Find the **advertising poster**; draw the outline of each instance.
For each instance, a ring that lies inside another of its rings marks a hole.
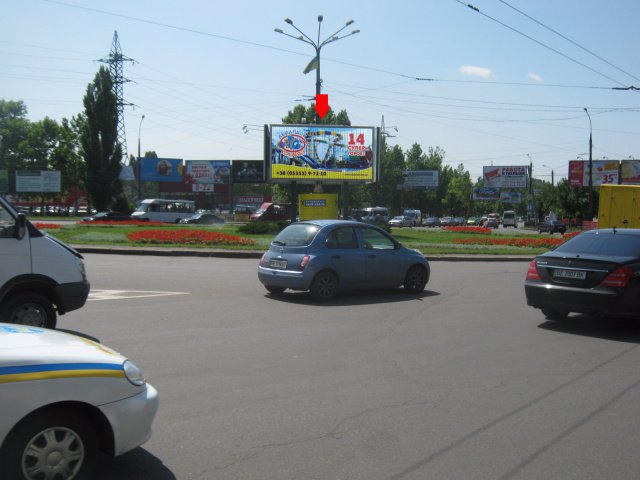
[[[264,172],[264,162],[260,160],[234,160],[232,163],[232,183],[264,183],[265,179]]]
[[[157,158],[143,157],[141,160],[141,181],[170,182],[181,182],[183,179],[183,163],[181,159]]]
[[[61,190],[61,175],[60,171],[17,171],[15,175],[16,181],[16,192],[51,193],[59,193]]]
[[[504,191],[500,193],[500,200],[504,203],[518,204],[522,203],[522,193],[518,192],[514,192]]]
[[[621,175],[620,184],[640,184],[640,160],[623,160],[621,163]]]
[[[499,189],[495,188],[488,188],[474,188],[473,193],[473,199],[479,201],[490,201],[499,199],[500,197]]]
[[[585,175],[585,162],[581,160],[574,160],[569,162],[569,170],[568,175],[569,185],[572,187],[579,187],[583,186],[583,182]]]
[[[599,186],[605,184],[619,184],[619,160],[592,160],[593,167],[592,182],[592,186]],[[569,161],[569,178],[570,186],[589,186],[589,161]],[[583,174],[581,179],[579,176],[581,170]]]
[[[526,188],[527,184],[528,166],[484,166],[483,169],[484,187],[491,188]]]
[[[219,184],[228,184],[230,180],[231,164],[231,160],[187,160],[185,163],[184,182],[188,184],[206,184],[210,185]]]
[[[439,172],[436,170],[421,170],[417,171],[406,171],[404,174],[405,178],[403,186],[405,188],[437,188],[439,184]]]
[[[268,169],[271,180],[322,181],[375,181],[377,138],[374,127],[362,127],[319,125],[272,125],[269,152],[270,163]]]
[[[0,192],[8,192],[8,170],[4,169],[0,169]]]

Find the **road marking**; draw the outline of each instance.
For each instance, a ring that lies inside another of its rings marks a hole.
[[[184,295],[189,293],[187,292],[175,292],[153,291],[141,291],[119,290],[91,290],[87,301],[100,300],[115,300],[137,298],[156,297],[163,296]]]

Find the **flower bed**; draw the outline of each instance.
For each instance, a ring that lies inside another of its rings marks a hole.
[[[143,230],[127,234],[127,239],[132,242],[148,244],[175,244],[198,245],[204,246],[211,245],[253,245],[257,242],[251,239],[241,237],[212,231],[179,229],[180,230]]]
[[[480,245],[491,245],[508,246],[524,248],[554,248],[563,243],[567,239],[563,238],[554,238],[548,237],[546,238],[479,238],[453,239],[453,244]]]
[[[39,223],[34,223],[34,226],[39,229],[58,229],[62,228],[62,225],[58,224],[46,223],[37,222]]]

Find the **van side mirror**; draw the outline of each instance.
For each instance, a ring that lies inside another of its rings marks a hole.
[[[18,213],[17,219],[15,224],[14,235],[16,239],[21,240],[24,238],[26,231],[26,215],[23,213]]]

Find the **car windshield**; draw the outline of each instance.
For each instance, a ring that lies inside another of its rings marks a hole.
[[[621,256],[640,257],[640,236],[636,235],[628,235],[618,232],[598,232],[581,234],[577,236],[556,248],[555,252],[570,254],[588,254],[614,256]]]
[[[276,245],[287,246],[306,246],[311,243],[320,229],[318,225],[300,223],[291,225],[286,228],[276,236],[272,243]]]

